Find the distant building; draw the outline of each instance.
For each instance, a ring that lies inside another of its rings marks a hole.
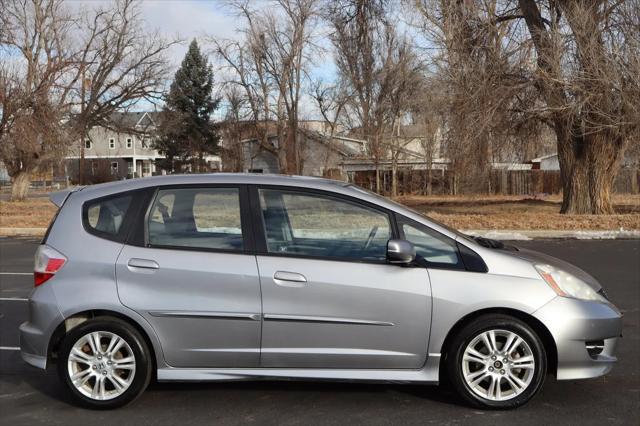
[[[116,112],[109,117],[108,126],[102,127],[95,127],[89,131],[84,143],[85,174],[88,178],[99,173],[108,173],[115,179],[150,176],[156,172],[155,160],[163,157],[153,147],[153,143],[157,126],[156,121],[159,113],[149,112]],[[78,143],[71,144],[71,148],[66,158],[67,175],[73,180],[77,180],[81,153],[81,148]]]
[[[164,158],[154,147],[158,122],[160,115],[156,112],[118,112],[110,115],[107,126],[95,127],[89,131],[88,136],[84,142],[85,175],[90,182],[92,176],[109,174],[112,180],[150,176],[161,172],[156,166],[156,160]],[[67,174],[72,181],[77,181],[81,154],[80,144],[74,143],[65,159],[66,161]],[[211,170],[220,170],[220,156],[209,155],[204,158]]]
[[[0,163],[0,184],[5,184],[11,181],[7,170],[3,162],[1,160]]]
[[[560,167],[557,152],[552,154],[546,155],[541,157],[535,158],[529,161],[533,170],[540,170],[559,171]]]
[[[347,160],[364,156],[366,152],[366,141],[336,135],[332,137],[322,132],[300,127],[298,131],[298,141],[302,163],[302,174],[310,176],[328,176],[338,179],[347,179],[343,165]],[[280,173],[278,159],[274,151],[278,149],[278,137],[271,133],[267,138],[269,146],[265,147],[255,138],[249,138],[242,141],[243,165],[243,172],[258,173]]]

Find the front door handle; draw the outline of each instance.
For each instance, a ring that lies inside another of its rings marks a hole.
[[[274,282],[278,285],[289,287],[301,287],[305,285],[307,281],[306,277],[303,275],[298,273],[283,271],[276,271],[273,277]]]
[[[131,258],[128,262],[128,266],[131,267],[135,268],[152,269],[159,269],[159,267],[158,263],[152,260],[146,259],[135,258]]]

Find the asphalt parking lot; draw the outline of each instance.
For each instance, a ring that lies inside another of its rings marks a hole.
[[[42,372],[23,363],[16,348],[19,344],[17,326],[27,318],[27,298],[32,286],[32,256],[38,241],[0,238],[0,424],[13,425],[59,424],[70,425],[134,424],[139,425],[173,424],[186,425],[214,424],[219,425],[254,424],[300,425],[321,424],[345,425],[438,424],[474,424],[481,425],[602,424],[623,425],[638,424],[640,416],[640,241],[625,240],[615,241],[533,241],[516,243],[572,262],[593,275],[603,283],[611,299],[625,313],[623,337],[618,349],[619,362],[609,376],[584,381],[558,382],[549,377],[542,391],[530,404],[518,410],[506,412],[481,411],[462,406],[454,395],[440,388],[409,385],[293,382],[256,382],[179,384],[155,383],[133,404],[117,411],[99,412],[85,410],[71,405],[54,371]]]

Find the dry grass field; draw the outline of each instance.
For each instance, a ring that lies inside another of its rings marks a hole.
[[[418,196],[398,197],[397,201],[423,214],[431,217],[457,229],[469,229],[484,230],[488,229],[557,230],[618,230],[622,227],[626,230],[640,230],[640,195],[613,195],[616,214],[607,216],[587,215],[563,215],[559,213],[561,202],[561,196],[552,196],[541,198],[514,196],[468,196],[452,197],[434,196],[430,197]]]
[[[559,215],[561,198],[557,196],[541,198],[534,198],[511,196],[461,196],[457,197],[447,196],[410,196],[400,197],[396,200],[413,209],[455,228],[483,230],[494,229],[522,229],[585,230],[640,230],[640,195],[614,195],[616,214],[607,216],[581,215]],[[0,201],[0,227],[20,228],[25,227],[45,228],[57,210],[46,198],[34,198],[21,202]]]
[[[56,207],[46,198],[31,198],[22,202],[4,201],[0,201],[0,227],[21,228],[28,228],[47,227],[51,219],[56,211]]]

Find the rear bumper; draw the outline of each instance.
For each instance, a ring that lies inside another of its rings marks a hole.
[[[622,332],[622,315],[614,305],[580,300],[561,297],[557,297],[533,314],[550,330],[555,341],[558,355],[557,380],[585,379],[605,375],[610,371],[617,360],[615,353],[617,342]],[[604,346],[599,354],[591,355],[587,350],[587,342],[603,341]]]
[[[34,291],[29,301],[29,320],[25,322],[19,327],[20,335],[20,346],[22,359],[29,364],[42,369],[46,369],[47,365],[49,347],[49,343],[52,335],[57,326],[64,321],[64,319],[58,308],[53,291],[45,285]]]

